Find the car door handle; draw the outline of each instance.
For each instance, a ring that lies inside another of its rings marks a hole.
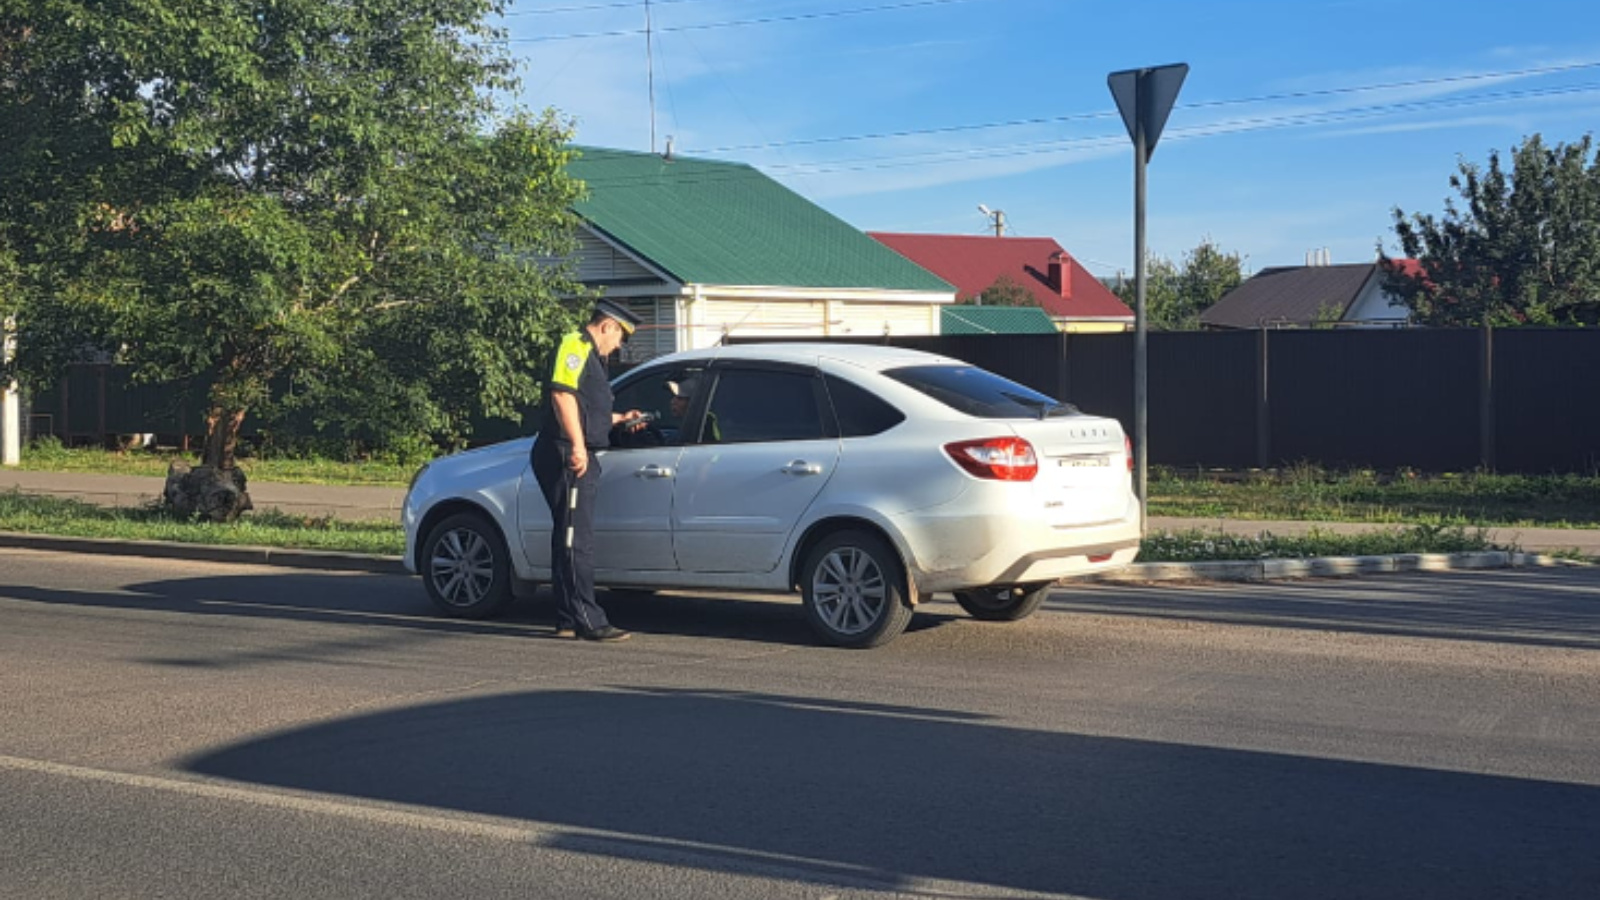
[[[637,471],[636,476],[644,478],[669,478],[673,476],[673,470],[669,467],[665,467],[653,464],[642,467]]]
[[[803,460],[794,460],[779,471],[792,475],[814,475],[821,474],[823,468],[820,464],[809,463]]]

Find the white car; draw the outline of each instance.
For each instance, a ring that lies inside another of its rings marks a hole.
[[[614,446],[599,456],[603,471],[596,512],[595,581],[606,588],[800,591],[808,620],[826,642],[849,647],[880,646],[904,631],[915,604],[936,592],[951,592],[969,614],[985,620],[1018,620],[1037,610],[1055,580],[1127,566],[1139,551],[1140,515],[1131,480],[1131,447],[1117,421],[1086,415],[1045,395],[955,359],[885,346],[793,343],[725,347],[663,356],[621,376],[615,381],[616,409],[660,411],[660,418],[641,432],[613,435]],[[547,583],[550,577],[550,516],[528,462],[535,436],[436,459],[414,479],[403,508],[407,569],[421,574],[431,599],[448,615],[478,619],[500,612],[512,597],[512,579]]]

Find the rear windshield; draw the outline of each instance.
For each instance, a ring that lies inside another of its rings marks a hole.
[[[1075,415],[1079,411],[1074,407],[986,370],[972,366],[928,365],[899,368],[885,371],[885,375],[915,389],[952,408],[974,417],[999,419],[1020,418],[1043,418],[1047,416]]]

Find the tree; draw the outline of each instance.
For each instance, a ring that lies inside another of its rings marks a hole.
[[[1577,142],[1547,147],[1537,134],[1511,150],[1509,172],[1496,151],[1491,151],[1486,169],[1462,160],[1449,181],[1463,205],[1447,199],[1443,216],[1408,215],[1398,208],[1393,210],[1394,228],[1403,254],[1415,264],[1381,255],[1387,290],[1411,308],[1413,322],[1446,326],[1564,325],[1600,323],[1600,158],[1589,135]]]
[[[0,263],[16,289],[21,372],[49,378],[85,343],[112,348],[138,379],[168,381],[197,376],[206,386],[207,433],[201,463],[232,471],[242,422],[250,411],[338,410],[372,428],[405,428],[459,440],[473,414],[510,415],[538,394],[534,363],[575,310],[556,299],[578,293],[565,272],[533,263],[569,250],[578,185],[565,176],[570,130],[555,114],[500,110],[493,99],[516,85],[501,33],[483,20],[503,11],[504,0],[14,0],[0,16],[0,126],[19,139],[0,146]]]
[[[1240,254],[1223,252],[1209,237],[1185,255],[1181,266],[1164,257],[1151,254],[1146,263],[1146,303],[1147,325],[1162,330],[1190,330],[1199,329],[1199,315],[1244,281]],[[1132,309],[1136,302],[1136,284],[1128,278],[1115,290],[1120,299]]]
[[[1002,274],[992,284],[977,295],[970,295],[959,299],[958,303],[987,306],[1022,307],[1038,305],[1032,293],[1023,285],[1008,275]]]

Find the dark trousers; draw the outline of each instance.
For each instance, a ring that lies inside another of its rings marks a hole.
[[[595,599],[594,584],[594,511],[601,470],[598,458],[591,455],[584,475],[580,477],[568,467],[570,447],[565,441],[536,441],[532,460],[534,473],[551,513],[552,524],[551,539],[552,587],[556,602],[557,625],[561,628],[575,628],[586,633],[609,625],[606,615]]]

